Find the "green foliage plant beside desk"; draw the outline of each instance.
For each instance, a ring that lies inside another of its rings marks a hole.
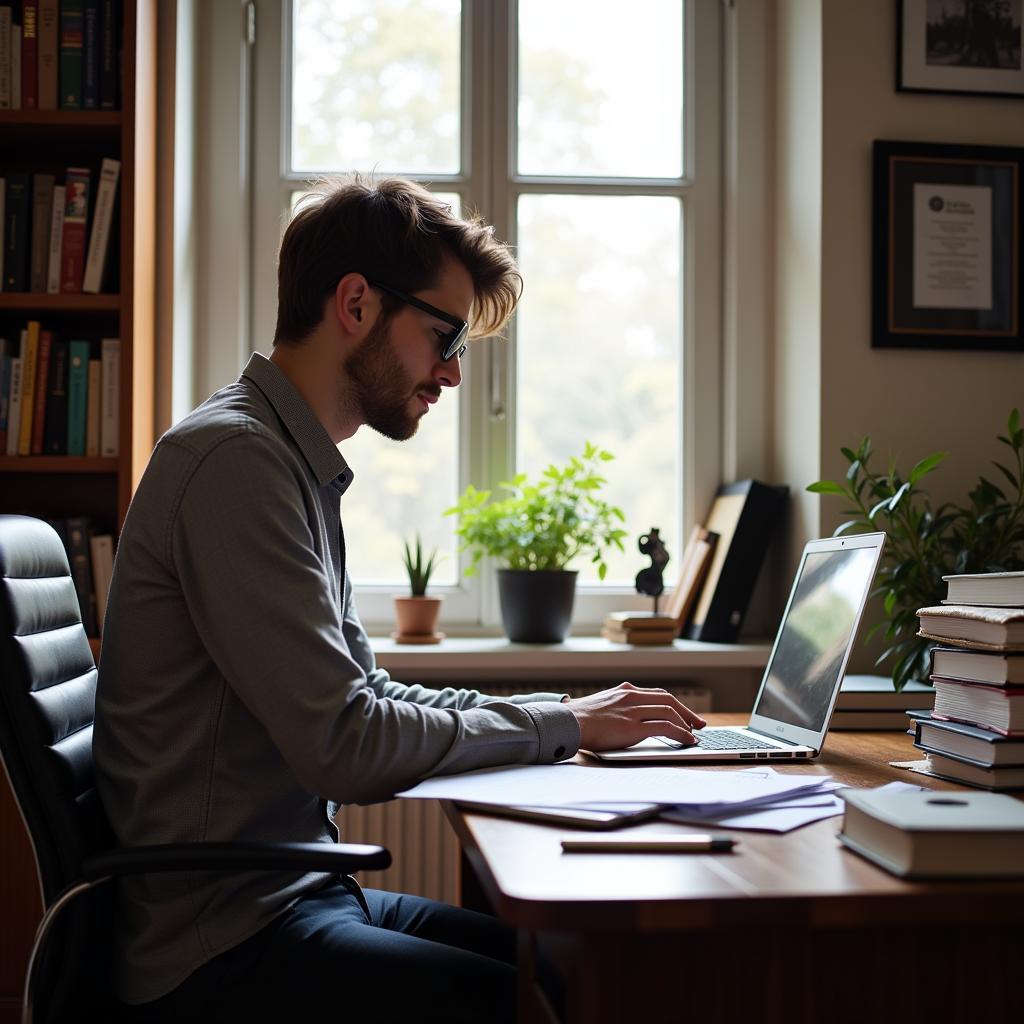
[[[870,437],[865,437],[857,450],[840,449],[850,465],[842,482],[823,480],[808,485],[808,492],[841,496],[851,505],[843,513],[855,517],[837,527],[835,534],[883,531],[888,535],[875,594],[883,594],[886,619],[871,628],[867,638],[884,628],[887,646],[875,664],[891,661],[894,686],[899,691],[909,679],[927,679],[932,642],[917,636],[917,608],[941,603],[947,594],[944,574],[1024,570],[1024,433],[1017,408],[1008,417],[1006,434],[997,439],[1011,451],[1012,458],[992,464],[998,470],[998,484],[983,475],[969,493],[967,506],[947,503],[933,509],[927,493],[917,484],[943,461],[947,453],[936,452],[916,463],[905,480],[891,459],[886,473],[877,473],[868,466],[872,453]]]

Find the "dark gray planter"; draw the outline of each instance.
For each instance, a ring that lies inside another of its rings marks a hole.
[[[497,573],[500,604],[504,628],[509,639],[515,642],[536,643],[560,643],[568,636],[573,606],[577,572],[573,570],[543,570],[539,571],[499,569]]]

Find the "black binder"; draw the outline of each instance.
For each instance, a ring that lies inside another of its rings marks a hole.
[[[704,527],[719,534],[712,562],[693,616],[684,633],[688,639],[724,643],[736,643],[768,546],[781,519],[789,487],[769,485],[748,479],[720,487]]]

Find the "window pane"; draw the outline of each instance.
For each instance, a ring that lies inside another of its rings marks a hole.
[[[580,453],[586,440],[602,445],[617,457],[607,465],[608,498],[625,510],[630,537],[624,554],[612,553],[606,583],[631,584],[638,569],[648,564],[636,549],[636,538],[656,525],[672,557],[665,584],[671,585],[672,567],[680,565],[681,477],[679,458],[681,317],[680,300],[681,204],[676,198],[588,196],[523,195],[519,201],[519,256],[526,287],[517,318],[517,470],[533,475],[550,463]],[[595,582],[598,576],[589,563],[579,563],[580,582]]]
[[[385,439],[365,426],[338,447],[354,472],[354,481],[342,499],[342,518],[346,538],[347,568],[357,584],[391,584],[401,593],[407,590],[407,576],[402,560],[404,540],[412,540],[419,531],[427,552],[438,546],[445,554],[431,579],[431,587],[456,583],[457,555],[452,519],[441,514],[457,501],[458,449],[458,393],[447,389],[423,419],[416,436],[404,443]]]
[[[291,123],[291,170],[301,172],[346,169],[435,173],[459,172],[461,0],[347,0],[344,4],[322,0],[294,0]]]
[[[364,427],[338,447],[354,472],[354,481],[342,499],[342,515],[345,532],[347,567],[354,583],[390,585],[402,593],[407,587],[407,574],[402,561],[404,540],[412,541],[419,531],[426,553],[438,548],[442,553],[431,580],[431,588],[457,583],[457,547],[453,520],[442,513],[457,501],[458,479],[458,392],[447,389],[423,420],[417,434],[407,442],[394,442]],[[460,194],[437,192],[437,196],[450,204],[457,217],[462,209]],[[305,191],[292,191],[289,196],[289,211],[293,214]]]
[[[519,0],[519,46],[518,171],[523,174],[607,176],[679,177],[682,172],[683,77],[682,58],[682,17],[684,5],[680,0],[643,0],[643,16],[634,16],[617,0]]]

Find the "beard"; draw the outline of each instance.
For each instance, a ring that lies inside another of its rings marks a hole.
[[[439,395],[440,389],[435,382],[415,385],[394,352],[387,322],[377,322],[360,347],[348,357],[343,367],[348,379],[348,398],[359,413],[361,421],[383,436],[396,441],[408,440],[416,433],[423,413],[410,411],[410,400],[420,391]]]

